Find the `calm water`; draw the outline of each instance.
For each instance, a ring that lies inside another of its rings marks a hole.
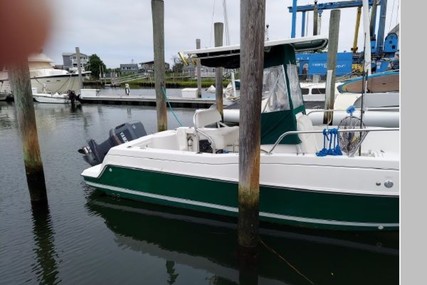
[[[288,228],[262,228],[258,264],[243,266],[239,263],[235,221],[215,219],[190,213],[107,197],[84,184],[80,174],[88,166],[77,151],[90,137],[100,142],[107,138],[108,131],[121,123],[132,120],[142,121],[148,133],[156,131],[156,112],[154,108],[141,106],[85,105],[74,111],[68,106],[44,104],[35,104],[39,139],[45,174],[49,203],[49,211],[38,211],[31,208],[22,158],[22,146],[13,103],[0,103],[0,284],[399,284],[399,262],[398,233],[383,235],[343,234],[324,232],[309,232]],[[182,124],[191,124],[193,110],[173,109]],[[168,127],[173,128],[180,126],[170,112]]]

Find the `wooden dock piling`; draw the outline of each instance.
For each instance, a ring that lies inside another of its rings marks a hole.
[[[223,78],[223,68],[221,67],[216,67],[216,74],[215,81],[216,93],[215,91],[216,97],[216,105],[217,109],[220,113],[222,118],[223,118],[223,88],[222,84]],[[224,24],[220,22],[216,22],[215,24],[214,22],[214,29],[215,47],[218,47],[223,45],[223,34]]]
[[[238,242],[241,247],[249,249],[255,250],[258,244],[259,234],[259,188],[260,166],[260,118],[264,57],[265,11],[265,0],[249,0],[241,3],[240,19],[241,29],[240,35],[241,49],[240,60],[241,82],[241,97],[239,147],[239,175],[238,198],[239,205],[238,226]]]
[[[31,202],[41,205],[46,204],[47,206],[47,198],[46,189],[43,166],[40,152],[35,115],[33,99],[31,87],[29,69],[26,57],[20,62],[8,67],[8,71],[11,85],[13,91],[18,123],[20,129],[23,148],[23,152],[26,175],[30,196]]]
[[[75,90],[73,90],[79,93],[80,93],[80,91],[83,87],[82,73],[81,68],[81,56],[79,47],[76,47],[75,50],[76,50],[77,64],[78,73],[79,83],[79,91]]]
[[[167,130],[167,112],[166,99],[165,70],[164,47],[164,0],[151,0],[152,10],[153,34],[154,62],[154,68],[155,86],[156,98],[157,120],[157,130],[162,131]]]
[[[319,21],[318,18],[319,14],[318,13],[318,9],[317,0],[314,1],[313,19],[313,36],[318,35],[318,25]]]
[[[338,48],[339,34],[340,14],[340,10],[334,8],[331,12],[329,27],[329,35],[328,52],[327,69],[327,73],[325,95],[325,110],[332,110],[334,107],[335,90],[336,72],[336,60]],[[331,124],[333,121],[333,112],[324,112],[323,124]]]
[[[201,86],[202,86],[201,81],[201,64],[200,59],[197,59],[197,65],[196,69],[197,75],[197,98],[201,98],[202,97],[202,93]],[[200,39],[196,39],[196,49],[200,49],[201,47],[201,43]]]

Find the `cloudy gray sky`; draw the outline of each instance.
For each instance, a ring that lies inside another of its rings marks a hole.
[[[153,60],[153,47],[151,5],[151,0],[50,0],[54,19],[54,24],[49,38],[44,47],[45,54],[54,60],[54,64],[62,64],[62,52],[75,52],[75,48],[79,47],[81,52],[88,55],[97,54],[109,68],[119,67],[120,63],[138,63]],[[214,47],[213,28],[215,22],[225,22],[223,0],[164,0],[165,20],[164,24],[165,34],[165,61],[172,63],[178,51],[195,49],[196,45],[196,39],[200,39],[202,47]],[[269,26],[268,34],[270,40],[289,38],[291,34],[291,14],[288,9],[292,4],[293,0],[266,0],[266,22]],[[352,46],[356,19],[356,8],[341,9],[339,51],[349,51]],[[240,31],[240,0],[226,0],[226,7],[230,44],[238,44]],[[399,22],[400,0],[388,0],[385,34]],[[325,11],[322,15],[322,20],[320,27],[322,35],[328,36],[328,28],[330,11]],[[359,36],[359,50],[363,50],[363,22],[361,22]],[[312,36],[312,13],[308,14],[308,34]],[[301,35],[301,14],[298,12],[297,25],[297,36]],[[298,0],[298,5],[314,4],[314,0]],[[318,0],[318,3],[326,3],[331,1]]]

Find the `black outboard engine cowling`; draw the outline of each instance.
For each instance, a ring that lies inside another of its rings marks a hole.
[[[105,156],[108,152],[110,148],[135,139],[143,136],[148,135],[147,134],[143,125],[140,121],[132,121],[120,125],[114,128],[109,131],[109,138],[100,144],[97,144],[94,139],[88,140],[88,145],[81,148],[77,152],[84,154],[83,159],[88,163],[93,166],[102,163]]]

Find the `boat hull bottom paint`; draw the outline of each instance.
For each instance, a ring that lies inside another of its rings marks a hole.
[[[307,190],[278,188],[260,185],[260,220],[276,224],[318,229],[356,231],[366,231],[399,230],[399,197],[394,196],[352,195],[334,192],[323,192]],[[107,194],[127,199],[144,201],[149,203],[186,209],[220,215],[238,217],[238,184],[232,182],[210,179],[135,169],[128,169],[123,167],[107,166],[100,177],[84,177],[87,184],[99,189]],[[397,213],[392,217],[389,213]]]

